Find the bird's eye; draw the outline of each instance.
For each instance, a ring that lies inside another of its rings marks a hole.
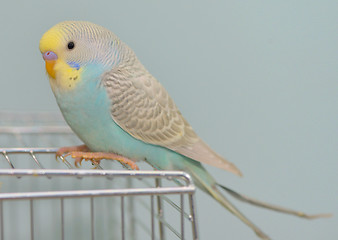
[[[74,42],[72,41],[70,41],[67,46],[69,50],[73,49],[75,46]]]

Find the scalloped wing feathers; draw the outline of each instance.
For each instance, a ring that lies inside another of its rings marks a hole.
[[[102,82],[106,88],[109,97],[111,101],[111,115],[115,122],[124,130],[134,137],[144,142],[168,148],[194,160],[227,170],[238,175],[241,175],[240,171],[231,163],[220,156],[208,147],[197,135],[189,124],[183,117],[173,101],[162,85],[146,70],[133,53],[128,53],[129,59],[105,73],[102,77]]]

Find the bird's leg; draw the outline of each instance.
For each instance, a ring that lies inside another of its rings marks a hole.
[[[90,151],[88,147],[85,145],[81,145],[77,146],[63,147],[62,147],[58,149],[58,151],[56,153],[56,157],[59,157],[67,153],[73,152],[75,151],[88,152]]]
[[[61,156],[66,157],[70,155],[75,159],[75,165],[77,168],[80,163],[80,166],[83,159],[88,160],[89,160],[94,164],[99,164],[102,159],[107,159],[116,160],[120,162],[121,164],[130,166],[131,169],[135,170],[139,170],[139,168],[135,163],[135,162],[123,156],[112,153],[96,152],[90,152],[90,149],[85,145],[78,145],[80,146],[63,147],[58,150],[56,154],[56,158]]]
[[[85,145],[80,145],[76,146],[64,147],[59,148],[57,152],[56,153],[56,158],[61,157],[62,160],[64,160],[63,158],[65,157],[64,154],[67,154],[71,152],[88,152],[90,151],[88,147]],[[75,164],[77,167],[77,163],[82,161],[83,160],[79,158],[75,158]]]
[[[107,159],[116,160],[120,162],[122,164],[129,165],[132,170],[139,170],[139,168],[134,161],[131,160],[123,156],[112,153],[100,152],[77,151],[76,151],[71,151],[64,155],[64,157],[71,156],[76,159],[75,160],[75,165],[77,168],[79,163],[81,166],[81,163],[83,159],[87,161],[90,160],[93,164],[98,165],[102,159]]]

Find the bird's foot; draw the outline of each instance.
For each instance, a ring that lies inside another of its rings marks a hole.
[[[72,152],[88,152],[90,151],[88,147],[85,145],[80,145],[76,146],[64,147],[59,148],[55,155],[56,159],[59,158],[60,158],[64,161],[65,156],[64,155],[69,153]],[[75,162],[81,161],[81,159],[76,159],[75,157]]]
[[[58,151],[56,153],[56,158],[61,156],[67,153],[73,152],[76,151],[84,152],[88,152],[90,151],[88,147],[85,145],[80,145],[78,146],[62,147],[58,149]]]
[[[134,161],[131,160],[123,156],[112,153],[100,152],[77,151],[76,151],[71,151],[64,155],[64,157],[70,156],[74,158],[75,160],[75,166],[78,167],[78,165],[81,165],[82,160],[91,161],[94,165],[98,165],[102,159],[108,159],[115,160],[119,161],[122,165],[127,165],[133,170],[139,170],[139,168]]]

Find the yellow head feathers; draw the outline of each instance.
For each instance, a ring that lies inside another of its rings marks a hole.
[[[63,41],[61,40],[63,39],[62,34],[62,30],[56,25],[47,31],[42,37],[40,41],[39,48],[41,53],[44,53],[48,51],[55,51],[60,48],[61,45]]]
[[[66,21],[57,24],[47,31],[42,37],[40,41],[39,48],[46,63],[46,70],[49,76],[52,81],[51,84],[62,86],[62,88],[69,88],[74,85],[74,81],[69,81],[69,79],[77,79],[78,82],[81,77],[78,73],[82,72],[84,67],[91,63],[103,66],[108,68],[111,67],[119,61],[121,46],[117,37],[110,31],[98,25],[89,22],[77,21]]]

